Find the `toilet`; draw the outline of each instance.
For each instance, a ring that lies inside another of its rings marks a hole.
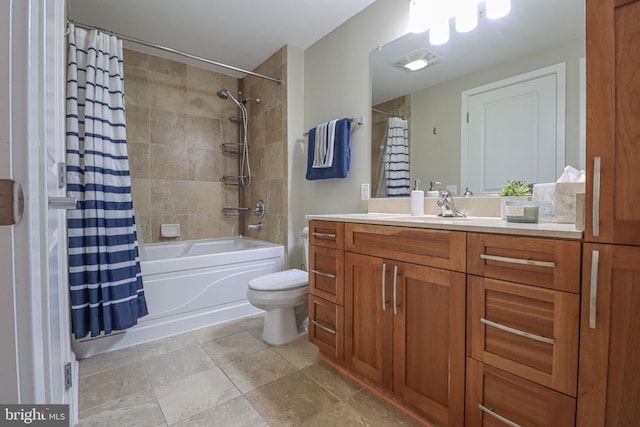
[[[298,338],[306,333],[306,321],[308,314],[308,272],[297,269],[291,269],[257,277],[249,281],[247,295],[249,303],[258,308],[265,310],[263,332],[262,337],[265,342],[275,346],[285,344]],[[305,227],[302,234],[306,264],[308,267],[308,227]]]

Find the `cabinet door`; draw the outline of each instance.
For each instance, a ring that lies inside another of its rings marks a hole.
[[[580,295],[474,276],[468,276],[469,315],[469,353],[473,358],[572,396],[576,396],[578,352],[579,313]]]
[[[640,1],[622,0],[586,0],[586,15],[587,37],[586,41],[587,63],[587,180],[585,241],[601,242],[640,245],[640,193],[637,188],[640,177],[640,123],[639,117],[640,103],[640,75],[637,71],[640,67]]]
[[[530,427],[570,427],[575,425],[575,399],[565,395],[472,359],[468,357],[467,362],[466,404],[466,427],[479,427],[483,426],[492,427],[517,426]]]
[[[583,264],[583,283],[581,313],[581,331],[580,366],[578,390],[578,425],[582,427],[597,426],[628,426],[637,425],[640,418],[640,340],[638,333],[640,329],[640,247],[585,244]]]
[[[405,263],[396,263],[393,270],[398,272],[392,279],[392,290],[391,307],[394,312],[394,382],[393,391],[404,400],[444,425],[463,426],[464,417],[465,321],[465,274]]]
[[[389,297],[391,293],[391,276],[392,262],[386,262],[381,258],[351,253],[345,253],[345,361],[348,367],[379,385],[391,389],[393,350],[392,346],[393,320],[393,308]]]
[[[331,302],[310,294],[309,297],[309,341],[318,347],[320,352],[337,361],[342,362],[343,359],[344,311],[343,307]]]
[[[309,250],[309,292],[312,294],[333,302],[339,305],[343,305],[343,277],[343,251],[341,250],[322,247],[320,246],[310,245]]]

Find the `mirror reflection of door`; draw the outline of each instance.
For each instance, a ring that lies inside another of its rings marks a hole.
[[[461,175],[461,188],[469,187],[476,195],[497,193],[508,179],[525,180],[532,183],[554,182],[562,172],[565,162],[565,64],[563,63],[465,91],[462,95],[463,111],[468,113],[462,120]]]

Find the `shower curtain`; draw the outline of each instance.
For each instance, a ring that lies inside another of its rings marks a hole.
[[[147,310],[141,274],[135,221],[131,193],[131,181],[127,152],[123,84],[122,41],[94,30],[88,31],[69,25],[66,116],[67,123],[66,146],[68,196],[78,199],[77,209],[68,211],[68,246],[72,331],[77,340],[89,334],[93,337],[136,325],[138,318],[147,314]]]
[[[384,161],[384,176],[387,197],[410,197],[409,160],[408,121],[399,117],[389,117],[388,124],[387,140]]]

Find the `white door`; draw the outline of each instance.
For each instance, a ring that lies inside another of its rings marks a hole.
[[[15,301],[14,284],[14,272],[12,263],[14,234],[12,225],[0,225],[0,359],[2,363],[2,369],[0,369],[0,402],[6,403],[17,402],[19,398],[19,387],[15,314],[15,305],[11,302]],[[10,104],[9,97],[4,95],[9,93],[10,87],[9,77],[10,73],[9,55],[10,31],[10,4],[4,0],[0,5],[0,69],[0,122],[0,178],[8,179],[13,178],[11,169],[10,130]]]
[[[562,64],[471,90],[463,94],[463,110],[468,112],[463,128],[461,188],[469,187],[475,194],[496,194],[508,179],[525,180],[532,183],[554,182],[564,168],[564,101],[564,64]]]
[[[0,88],[4,96],[0,96],[0,177],[14,179],[22,184],[25,197],[24,214],[20,222],[12,226],[0,226],[0,361],[0,401],[6,403],[35,403],[70,404],[70,414],[73,419],[77,406],[77,386],[69,390],[65,385],[65,365],[76,362],[70,344],[64,212],[47,208],[49,196],[64,196],[64,189],[58,187],[57,164],[64,155],[64,0],[13,0],[0,3],[0,54],[3,59],[0,66]]]

